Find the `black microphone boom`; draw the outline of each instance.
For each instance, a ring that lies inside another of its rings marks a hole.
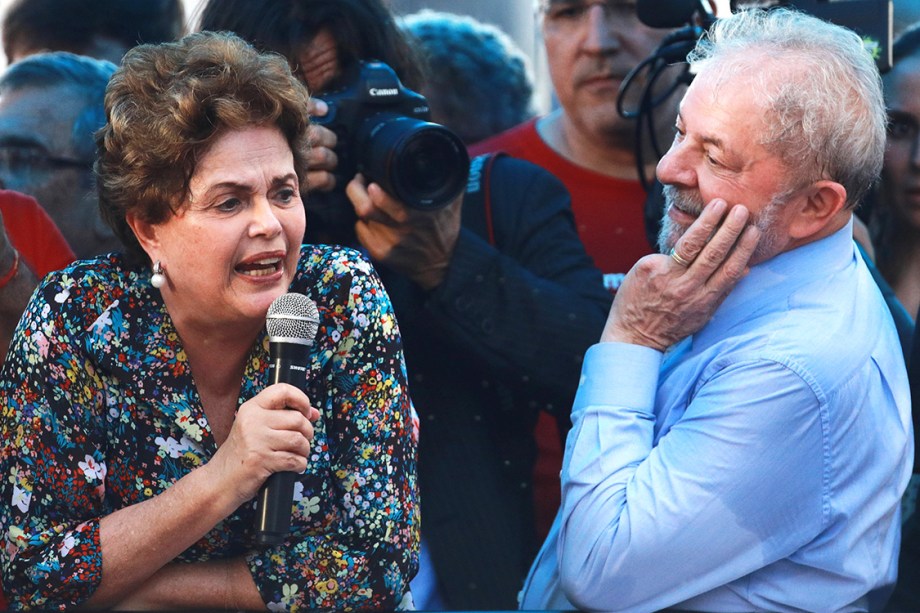
[[[305,391],[311,350],[319,323],[318,311],[315,303],[302,294],[288,293],[276,298],[268,309],[266,325],[270,347],[270,383],[287,383]],[[290,529],[294,485],[296,474],[292,472],[279,472],[271,475],[260,490],[257,500],[257,521],[255,538],[257,545],[270,546],[280,544]]]

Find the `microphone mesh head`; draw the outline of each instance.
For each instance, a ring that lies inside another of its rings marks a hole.
[[[266,324],[268,335],[271,340],[281,339],[291,342],[298,342],[304,344],[312,344],[318,329],[319,321],[318,309],[314,301],[300,293],[287,293],[276,298],[270,306],[267,313]]]

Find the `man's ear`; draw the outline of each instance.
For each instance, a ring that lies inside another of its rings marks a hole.
[[[836,230],[839,226],[836,222],[844,210],[846,203],[846,189],[839,183],[828,180],[820,180],[808,186],[802,196],[797,213],[792,220],[789,227],[789,235],[796,240],[805,240],[822,236],[826,234],[825,230]]]
[[[159,253],[160,245],[157,226],[147,221],[142,219],[133,212],[128,211],[125,217],[126,222],[129,226],[135,235],[142,248],[148,255],[152,262],[160,259],[157,254]]]

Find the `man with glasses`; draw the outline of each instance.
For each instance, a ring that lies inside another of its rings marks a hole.
[[[499,150],[542,166],[561,180],[570,193],[578,233],[594,263],[604,273],[605,285],[613,292],[635,261],[653,250],[646,237],[643,211],[646,194],[640,181],[636,161],[636,122],[622,117],[617,110],[618,89],[629,72],[653,52],[669,31],[649,28],[638,20],[635,0],[541,0],[538,7],[549,70],[559,107],[542,117],[533,119],[470,148],[471,156]],[[539,535],[546,535],[559,502],[559,469],[562,457],[558,431],[568,429],[568,418],[563,418],[557,426],[545,411],[537,428],[541,451],[535,482],[535,502]],[[673,135],[674,112],[659,112],[656,117],[662,132],[658,142],[668,143]],[[651,159],[644,176],[653,177],[655,160]]]
[[[104,124],[103,99],[106,86],[115,68],[112,63],[63,52],[32,55],[10,66],[0,78],[0,180],[6,188],[30,195],[40,203],[58,226],[77,257],[81,258],[120,249],[120,244],[99,215],[92,168],[95,155],[94,131]]]
[[[636,162],[636,126],[634,120],[622,118],[617,110],[618,90],[627,74],[654,51],[668,31],[650,28],[638,20],[635,0],[540,0],[539,10],[550,75],[559,107],[548,113],[471,147],[471,155],[500,150],[542,166],[555,174],[570,191],[579,232],[588,251],[607,278],[609,288],[615,290],[620,279],[638,259],[652,250],[644,234],[643,207],[645,192],[640,183]],[[674,114],[661,113],[659,117],[663,133],[672,134]],[[650,160],[646,176],[654,176],[654,160]]]

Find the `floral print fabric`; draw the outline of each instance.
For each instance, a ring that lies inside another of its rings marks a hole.
[[[34,295],[17,329],[0,383],[0,434],[4,439],[0,462],[0,526],[2,537],[3,587],[12,608],[68,608],[87,600],[101,580],[100,517],[155,496],[212,457],[216,449],[180,339],[146,268],[130,268],[119,255],[78,262],[48,277]],[[259,550],[252,545],[254,503],[244,504],[176,560],[183,562],[245,556],[264,601],[270,610],[395,608],[417,568],[419,528],[416,482],[417,419],[409,399],[400,336],[389,300],[369,262],[353,250],[304,245],[292,289],[316,301],[321,319],[312,354],[306,393],[320,413],[306,473],[297,476],[290,537],[280,546]],[[239,405],[268,384],[268,342],[264,332],[252,348],[243,377]]]

